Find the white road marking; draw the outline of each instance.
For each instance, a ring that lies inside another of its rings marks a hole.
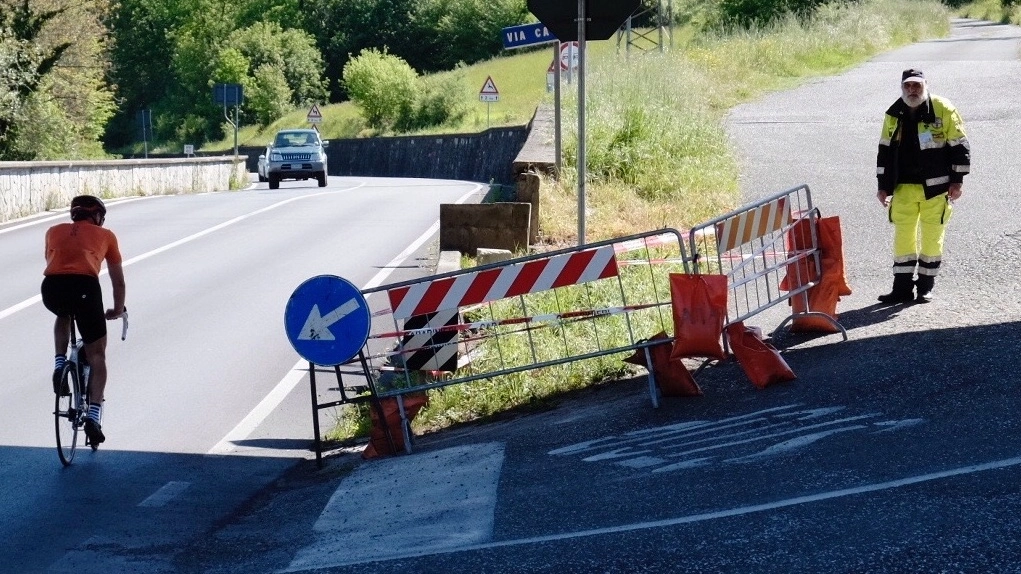
[[[385,545],[376,540],[371,543],[378,545],[380,556],[346,561],[342,564],[350,565],[462,552],[572,540],[581,538],[663,528],[751,514],[823,501],[899,488],[916,484],[1021,465],[1021,456],[987,463],[968,466],[895,480],[797,497],[777,501],[655,521],[641,522],[624,525],[558,534],[508,540],[441,549],[424,549],[400,545],[400,528],[395,528],[392,532],[393,551],[385,553]],[[320,565],[293,563],[285,572],[294,572],[324,567]],[[363,525],[379,521],[378,514],[367,518]],[[336,541],[335,551],[346,550],[340,541]],[[365,550],[356,544],[365,541],[359,539],[352,550]],[[398,497],[403,493],[394,493],[393,497]]]
[[[182,493],[190,486],[191,482],[179,481],[170,481],[136,506],[141,507],[162,507]]]
[[[504,447],[499,442],[453,448],[380,461],[359,467],[341,483],[314,526],[316,541],[298,552],[286,571],[290,572],[390,559],[396,549],[400,554],[424,555],[468,547],[491,540],[493,531],[498,482],[504,458]]]

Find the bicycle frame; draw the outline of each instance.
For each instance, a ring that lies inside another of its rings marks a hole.
[[[55,400],[54,416],[55,416],[57,447],[59,458],[64,466],[69,466],[72,462],[76,451],[78,434],[84,427],[85,419],[89,409],[89,391],[91,375],[91,367],[88,363],[84,340],[77,336],[75,319],[73,315],[70,317],[69,336],[71,342],[69,354],[60,378],[69,386],[69,395],[58,394]],[[126,310],[120,317],[122,321],[121,340],[125,340],[128,326],[128,318]],[[62,425],[69,425],[69,437],[62,439],[61,435]],[[85,445],[96,451],[99,445],[91,444],[86,434]]]

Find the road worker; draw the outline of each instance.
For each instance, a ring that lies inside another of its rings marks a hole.
[[[931,300],[934,285],[942,260],[945,230],[953,210],[953,203],[962,196],[963,178],[970,170],[970,148],[962,119],[951,102],[947,99],[930,93],[923,72],[916,69],[909,69],[902,72],[901,97],[886,111],[877,155],[878,201],[888,209],[889,221],[894,224],[893,258],[894,281],[892,291],[879,297],[880,302],[894,304],[911,302],[926,303]]]

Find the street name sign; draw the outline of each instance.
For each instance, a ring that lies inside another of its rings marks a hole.
[[[539,22],[535,23],[525,24],[503,28],[501,33],[504,49],[512,49],[555,42],[559,39],[554,36],[544,24]]]

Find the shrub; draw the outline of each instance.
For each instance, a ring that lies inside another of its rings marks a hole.
[[[465,83],[463,72],[439,77],[421,77],[418,83],[417,99],[412,113],[401,118],[397,126],[398,130],[408,132],[449,123],[459,122],[467,115],[469,108],[468,95],[464,88]]]
[[[404,60],[387,52],[370,48],[361,51],[356,57],[350,59],[344,67],[342,74],[344,86],[351,99],[361,110],[369,126],[380,131],[390,130],[401,123],[401,118],[409,116],[415,106],[417,72]]]

